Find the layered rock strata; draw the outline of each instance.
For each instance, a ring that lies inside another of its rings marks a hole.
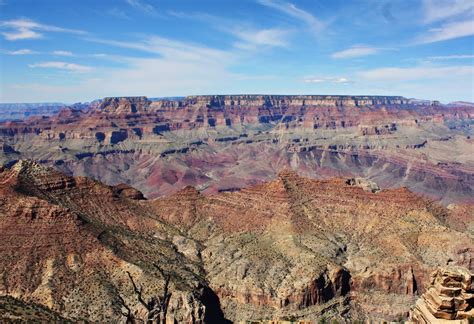
[[[430,285],[428,289],[417,302],[411,313],[410,319],[417,323],[467,323],[474,318],[474,274],[466,268],[458,267],[439,268],[431,274]]]
[[[383,187],[405,186],[432,199],[441,199],[443,203],[473,203],[474,161],[471,154],[474,136],[472,126],[474,107],[467,105],[443,106],[436,102],[415,101],[400,97],[374,96],[290,96],[236,95],[232,96],[195,96],[177,100],[164,100],[152,101],[144,97],[121,97],[107,98],[86,108],[70,107],[51,117],[35,117],[22,121],[0,123],[0,163],[9,165],[20,158],[34,159],[69,174],[92,177],[111,185],[129,183],[151,198],[173,193],[190,184],[208,193],[239,189],[258,182],[273,180],[282,169],[291,168],[308,177],[317,178],[340,176],[368,178]]]

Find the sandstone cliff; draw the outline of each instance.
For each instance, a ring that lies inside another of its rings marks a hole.
[[[430,279],[430,286],[428,289],[417,302],[410,315],[410,319],[417,323],[469,323],[474,317],[474,274],[466,268],[456,267],[450,267],[448,268],[440,268],[433,272]]]

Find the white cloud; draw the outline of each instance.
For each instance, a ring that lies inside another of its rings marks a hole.
[[[205,13],[198,12],[192,13],[188,13],[172,11],[166,12],[171,16],[183,19],[189,19],[208,24],[213,28],[217,30],[232,35],[238,39],[233,44],[234,47],[243,50],[255,50],[263,46],[268,47],[286,47],[288,44],[288,37],[291,31],[280,28],[269,28],[259,29],[254,27],[250,24],[242,21],[219,17]]]
[[[65,101],[89,100],[107,96],[130,95],[171,96],[175,95],[190,94],[216,93],[216,89],[232,89],[237,90],[249,85],[249,79],[246,75],[231,73],[228,68],[239,58],[233,47],[226,51],[207,47],[197,44],[176,41],[156,36],[151,36],[140,40],[127,42],[121,41],[95,39],[90,41],[99,42],[103,44],[156,54],[152,58],[121,57],[122,67],[97,67],[92,75],[86,75],[78,74],[75,79],[69,79],[61,85],[55,86],[27,83],[19,85],[15,88],[11,86],[5,87],[7,96],[1,100],[26,100],[23,94],[27,93],[29,100],[42,100],[53,97]],[[38,67],[77,70],[81,71],[86,69],[63,62],[41,62],[30,67]],[[103,80],[97,80],[97,75]],[[259,77],[254,75],[250,78]]]
[[[68,29],[49,25],[41,24],[31,20],[27,19],[14,19],[0,22],[0,28],[9,30],[0,33],[7,39],[11,41],[29,39],[37,39],[45,37],[41,32],[58,32],[78,34],[85,34],[85,32],[80,30]]]
[[[26,55],[37,54],[38,52],[33,51],[29,49],[19,49],[21,50],[9,51],[8,50],[7,54],[12,55]]]
[[[464,76],[474,75],[474,66],[446,66],[444,67],[411,67],[407,68],[389,67],[380,68],[358,72],[357,75],[363,79],[373,81],[394,81],[398,82],[402,81],[442,79],[447,77]]]
[[[447,23],[444,24],[439,27],[430,29],[427,33],[417,38],[415,42],[418,43],[430,43],[448,40],[463,37],[470,36],[474,35],[474,20],[470,19],[465,20]]]
[[[52,52],[53,55],[62,56],[73,56],[73,53],[69,51],[60,50],[56,50]]]
[[[307,11],[304,10],[297,7],[292,3],[278,0],[257,0],[262,5],[277,10],[306,24],[314,32],[318,32],[322,30],[325,25],[323,22]]]
[[[474,35],[474,1],[470,0],[423,0],[424,18],[424,22],[433,26],[421,35],[415,38],[414,43],[417,44],[424,44],[449,40]]]
[[[288,31],[282,29],[274,28],[273,29],[251,30],[236,30],[230,32],[241,40],[233,45],[237,47],[237,48],[249,50],[255,49],[260,46],[283,47],[287,46],[287,39]]]
[[[361,45],[357,45],[350,48],[340,51],[336,52],[331,55],[332,58],[339,59],[350,58],[366,56],[375,54],[382,50],[381,48],[377,48],[368,46]]]
[[[13,32],[2,32],[2,34],[5,38],[7,40],[11,41],[29,39],[38,39],[43,37],[43,35],[39,33],[29,29],[23,28],[18,28]]]
[[[215,49],[191,43],[181,42],[157,36],[151,36],[137,41],[119,41],[103,39],[87,39],[90,41],[123,48],[133,49],[150,53],[158,54],[165,58],[195,62],[219,62],[231,60],[233,55],[229,52],[223,50]]]
[[[424,21],[429,23],[466,15],[472,15],[474,8],[474,1],[470,0],[423,0],[424,17]]]
[[[303,80],[306,83],[332,83],[339,84],[352,83],[348,78],[344,77],[308,77]]]
[[[91,67],[77,64],[58,61],[51,61],[47,62],[44,62],[32,64],[29,65],[30,68],[49,68],[65,70],[76,72],[88,72],[92,70],[92,68]]]

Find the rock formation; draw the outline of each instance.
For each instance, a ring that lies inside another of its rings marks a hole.
[[[353,186],[357,186],[367,191],[374,193],[378,192],[381,190],[379,186],[374,182],[363,178],[357,177],[355,178],[351,178],[346,181],[346,183]]]
[[[460,217],[456,209],[449,209],[413,194],[405,188],[380,191],[376,194],[348,184],[346,179],[315,180],[304,178],[289,170],[282,171],[275,180],[239,190],[233,190],[206,196],[190,186],[172,195],[148,201],[136,190],[126,185],[108,186],[84,177],[71,177],[32,161],[20,161],[0,173],[0,238],[2,242],[0,265],[0,296],[11,296],[28,305],[39,304],[61,317],[72,320],[105,321],[145,320],[152,317],[187,323],[280,320],[317,321],[323,317],[340,321],[359,320],[389,320],[405,316],[417,295],[424,292],[429,273],[438,266],[450,263],[472,268],[474,243],[470,234],[462,228],[454,229],[447,225]],[[472,224],[472,210],[464,222]]]
[[[411,313],[410,319],[417,323],[467,323],[474,318],[474,274],[466,268],[451,266],[453,267],[442,268],[438,269],[432,273],[430,281],[430,286],[427,290],[417,302]]]
[[[86,109],[70,107],[51,117],[32,117],[26,120],[0,123],[0,164],[10,164],[19,159],[34,159],[69,174],[92,177],[110,185],[125,183],[131,184],[150,198],[171,194],[189,185],[196,187],[208,194],[239,189],[255,183],[274,179],[281,170],[291,168],[308,177],[321,178],[340,176],[365,178],[385,188],[405,186],[430,198],[441,199],[443,203],[472,203],[474,164],[472,156],[472,123],[474,107],[466,105],[443,106],[435,102],[419,102],[401,97],[375,96],[294,96],[235,95],[231,96],[193,96],[178,100],[150,100],[145,97],[127,97],[107,98],[92,104]]]
[[[72,178],[30,161],[21,161],[0,173],[0,238],[2,242],[0,264],[1,280],[0,295],[18,298],[27,303],[40,304],[70,320],[87,320],[105,322],[115,322],[127,319],[146,320],[154,301],[163,295],[163,289],[168,286],[166,278],[170,278],[166,312],[160,310],[156,316],[165,316],[168,321],[202,323],[207,318],[220,318],[219,307],[212,298],[212,293],[202,278],[203,271],[201,267],[188,260],[174,249],[167,236],[172,235],[176,230],[150,217],[150,211],[138,203],[142,197],[126,186],[109,187],[85,178]],[[153,237],[163,236],[161,240]]]

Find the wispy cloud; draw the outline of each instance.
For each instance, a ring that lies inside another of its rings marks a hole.
[[[172,58],[173,60],[213,62],[217,61],[221,62],[231,60],[232,54],[226,51],[203,46],[197,44],[177,41],[157,36],[150,36],[145,38],[133,41],[120,41],[104,39],[87,39],[91,41],[117,47],[132,49],[157,54],[165,58]]]
[[[92,67],[72,63],[57,61],[51,61],[47,62],[44,62],[32,64],[29,65],[30,68],[50,68],[55,69],[66,70],[74,72],[88,72],[92,70]]]
[[[177,18],[194,20],[208,25],[215,30],[226,33],[238,39],[233,44],[234,47],[243,50],[255,50],[264,47],[284,47],[288,45],[288,37],[292,31],[281,28],[257,28],[248,22],[225,18],[220,17],[200,12],[188,13],[172,11],[168,11],[167,14]]]
[[[5,52],[9,55],[27,55],[38,54],[38,52],[28,49],[20,49],[18,50]]]
[[[418,43],[430,43],[448,40],[463,37],[470,36],[474,35],[474,22],[471,18],[466,20],[453,22],[443,24],[440,26],[435,28],[431,28],[427,33],[418,37],[415,42]]]
[[[428,31],[416,37],[414,43],[421,44],[432,43],[474,35],[474,1],[470,0],[424,0],[423,2],[424,22],[433,26]]]
[[[240,40],[234,44],[234,46],[241,49],[250,50],[256,49],[261,46],[280,47],[284,47],[288,45],[287,38],[289,32],[285,30],[277,28],[270,29],[252,30],[234,30],[230,32]]]
[[[60,50],[56,50],[52,52],[53,55],[62,56],[73,56],[73,53],[69,51]]]
[[[333,53],[331,56],[332,58],[339,59],[351,58],[360,57],[376,54],[383,49],[369,46],[360,45],[356,45],[347,49]]]
[[[148,3],[141,0],[125,0],[125,2],[136,9],[148,14],[152,15],[156,15],[158,13],[155,7],[152,5]]]
[[[303,80],[306,83],[333,83],[337,84],[352,83],[348,78],[344,77],[308,77]]]
[[[428,80],[445,78],[447,76],[453,77],[454,76],[468,76],[474,74],[474,67],[472,66],[461,65],[461,66],[428,67],[421,66],[404,68],[396,67],[386,67],[357,72],[357,75],[365,80],[378,81],[394,81],[398,82],[403,81],[419,80],[428,79]]]
[[[37,39],[45,37],[42,32],[57,32],[77,34],[85,34],[85,32],[80,30],[70,29],[64,28],[38,23],[32,20],[21,18],[23,19],[17,19],[5,21],[0,22],[0,28],[9,30],[1,32],[1,33],[6,39],[11,41],[29,39]]]
[[[425,22],[429,23],[447,19],[455,17],[467,15],[471,14],[474,9],[474,2],[471,0],[423,0],[424,18]]]
[[[309,12],[297,7],[297,6],[292,3],[278,0],[257,0],[261,5],[277,10],[285,14],[302,22],[308,26],[312,31],[316,33],[321,31],[326,25],[319,19]]]

